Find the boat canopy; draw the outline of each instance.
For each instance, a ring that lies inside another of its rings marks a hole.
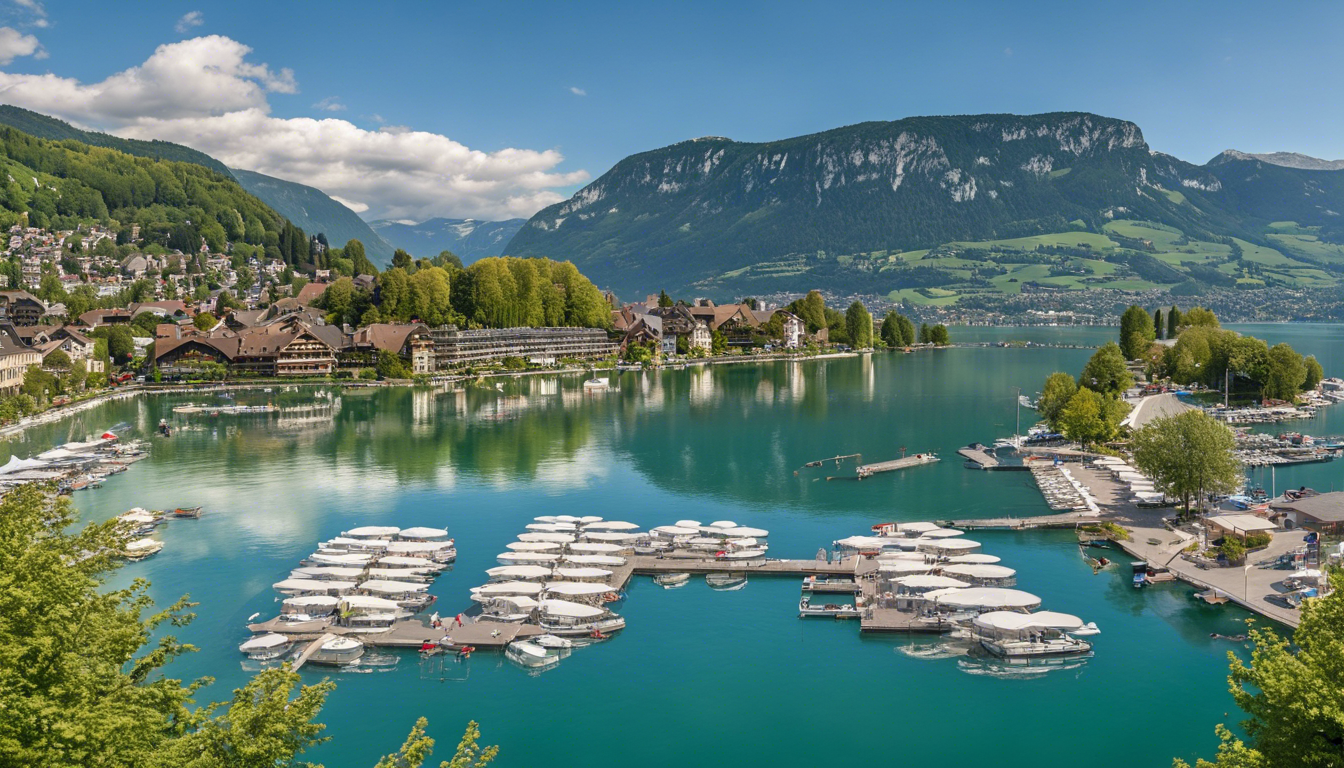
[[[300,567],[291,571],[290,577],[298,579],[334,579],[353,580],[364,574],[364,569],[356,567],[322,566],[313,566],[311,567]]]
[[[894,552],[882,552],[877,558],[878,563],[884,563],[900,561],[909,561],[923,563],[927,563],[928,557],[925,553],[910,551],[898,551]]]
[[[541,608],[544,613],[551,616],[580,619],[598,618],[608,612],[605,609],[580,603],[555,599],[541,600]]]
[[[599,516],[581,516],[575,521],[580,525],[588,525],[602,522],[603,518]]]
[[[729,529],[739,527],[735,522],[726,520],[720,520],[708,524],[705,528],[722,529]]]
[[[122,522],[143,524],[156,523],[160,521],[160,517],[146,511],[141,510],[139,511],[133,511],[121,514],[116,519]]]
[[[288,637],[281,634],[271,633],[267,633],[251,638],[240,645],[239,649],[244,652],[248,651],[275,648],[287,645],[291,642]]]
[[[925,531],[921,533],[921,538],[932,539],[942,539],[951,538],[964,535],[964,531],[947,528],[936,528],[936,529]]]
[[[308,595],[302,596],[290,597],[282,601],[282,606],[299,607],[325,607],[333,610],[341,599],[337,596],[325,595]]]
[[[162,546],[162,543],[152,538],[140,538],[129,543],[125,546],[125,550],[129,552],[134,552],[151,549]]]
[[[487,598],[489,604],[496,607],[505,606],[511,608],[516,612],[530,611],[537,608],[540,604],[534,598],[523,595],[506,595]]]
[[[912,589],[941,589],[970,587],[968,583],[947,576],[929,575],[910,575],[896,578],[893,582],[901,586]]]
[[[762,558],[766,556],[766,550],[762,549],[742,549],[725,552],[722,557],[726,559],[751,559]]]
[[[578,523],[582,518],[570,515],[557,515],[552,522]]]
[[[626,558],[622,557],[607,555],[565,555],[561,557],[561,561],[566,563],[589,566],[606,566],[619,567],[626,564]]]
[[[399,554],[434,553],[453,548],[453,542],[396,541],[388,543],[386,550],[388,553]]]
[[[585,539],[591,541],[621,543],[633,542],[639,539],[641,535],[634,533],[606,532],[587,532],[580,535]]]
[[[932,570],[934,566],[921,560],[895,560],[886,562],[880,562],[877,570],[882,573],[910,574],[919,573],[927,573]]]
[[[900,523],[896,524],[896,530],[903,533],[923,533],[929,531],[939,530],[941,527],[933,522],[918,522]]]
[[[492,583],[471,589],[474,594],[491,596],[506,595],[538,595],[544,587],[540,583],[523,581],[509,581]]]
[[[413,527],[402,529],[397,535],[400,540],[433,540],[446,538],[448,534],[447,530],[443,529],[428,527]]]
[[[545,592],[573,596],[583,596],[604,594],[613,590],[607,585],[598,583],[586,582],[553,581],[545,583]]]
[[[530,523],[525,526],[526,530],[541,532],[573,532],[577,530],[577,525],[570,523]]]
[[[400,608],[395,601],[373,596],[363,595],[348,595],[343,597],[339,605],[340,610],[396,611]]]
[[[569,568],[561,567],[555,569],[554,575],[564,579],[576,580],[597,579],[604,579],[612,575],[612,571],[605,569],[589,567]]]
[[[609,554],[618,552],[628,548],[618,544],[599,542],[582,542],[568,545],[569,551],[584,554]]]
[[[344,531],[341,535],[353,538],[379,538],[398,534],[402,530],[398,527],[392,526],[363,526]]]
[[[534,521],[542,523],[555,523],[560,522],[557,516],[551,515],[545,515],[541,516],[534,517]]]
[[[673,525],[665,525],[656,527],[650,530],[654,533],[672,536],[693,536],[700,532],[698,527],[692,527]]]
[[[437,575],[432,569],[408,568],[370,568],[365,572],[368,578],[401,581],[409,580],[414,581],[427,581],[432,579]]]
[[[1016,573],[1015,569],[993,564],[953,564],[942,567],[942,573],[955,577],[959,576],[974,579],[1004,579],[1014,577]]]
[[[960,538],[952,539],[935,539],[929,540],[921,539],[917,540],[917,548],[923,551],[929,551],[937,553],[964,553],[980,548],[981,544],[978,542]]]
[[[371,579],[358,584],[358,589],[383,594],[407,594],[423,592],[428,589],[428,584],[376,579]]]
[[[365,565],[371,560],[373,556],[369,554],[351,553],[328,553],[318,552],[309,556],[308,560],[316,563],[330,565]]]
[[[1008,611],[992,611],[977,616],[973,621],[978,628],[1008,631],[1017,631],[1035,629],[1054,629],[1064,631],[1078,630],[1085,625],[1080,618],[1072,615],[1048,611],[1033,613],[1023,613]]]
[[[673,524],[677,527],[693,528],[698,530],[702,523],[694,520],[680,520]]]
[[[559,555],[546,553],[526,552],[506,552],[497,556],[498,560],[502,561],[506,564],[547,563],[554,563],[559,557]]]
[[[768,530],[744,526],[739,526],[734,528],[721,529],[721,534],[730,538],[764,538],[768,537]]]
[[[391,542],[381,539],[364,539],[341,536],[332,539],[322,543],[321,546],[341,548],[342,547],[356,547],[368,549],[379,548],[385,548]]]
[[[981,608],[1029,610],[1040,606],[1040,598],[1032,594],[1020,590],[1012,589],[984,587],[974,587],[949,592],[937,595],[930,594],[925,596],[934,598],[940,605],[957,608]]]
[[[562,544],[550,542],[520,541],[506,544],[507,548],[514,551],[537,552],[557,552],[561,550]]]
[[[604,530],[609,531],[630,531],[638,529],[640,527],[633,523],[622,521],[598,521],[600,522],[589,523],[585,525],[585,530],[592,531]]]
[[[528,542],[546,542],[566,544],[574,542],[576,538],[573,534],[557,532],[529,532],[518,535],[519,541]]]
[[[860,550],[861,549],[871,549],[878,550],[889,547],[899,546],[889,538],[870,536],[850,536],[833,542],[834,546],[843,548]]]
[[[551,569],[535,565],[508,565],[489,569],[485,572],[493,579],[520,579],[527,580],[548,578],[551,574]]]
[[[278,591],[296,591],[319,592],[346,591],[354,589],[357,584],[353,581],[321,580],[300,579],[290,578],[273,584],[273,588]]]
[[[959,564],[992,564],[999,563],[1002,559],[998,556],[981,553],[971,553],[967,554],[956,555],[948,558],[948,563]]]

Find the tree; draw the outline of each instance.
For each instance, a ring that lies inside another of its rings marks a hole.
[[[899,314],[897,318],[898,328],[900,332],[901,342],[901,346],[910,346],[916,343],[916,330],[911,320],[903,314]]]
[[[409,272],[412,267],[413,260],[409,253],[401,249],[396,249],[393,254],[392,265],[395,268],[400,268]]]
[[[218,320],[212,313],[206,312],[201,312],[194,317],[193,324],[198,330],[205,331],[212,329],[218,324]]]
[[[414,375],[398,354],[380,349],[378,351],[375,369],[380,379],[409,379]]]
[[[1078,388],[1074,379],[1070,374],[1063,372],[1054,372],[1047,377],[1038,400],[1037,409],[1038,414],[1050,425],[1051,430],[1060,431],[1059,417],[1064,408],[1074,396]]]
[[[1293,402],[1307,378],[1308,372],[1302,356],[1285,343],[1281,343],[1269,348],[1261,392],[1263,397]]]
[[[859,349],[871,348],[873,344],[872,316],[861,302],[856,301],[851,304],[846,313],[845,327],[852,347]]]
[[[321,296],[320,300],[321,308],[325,309],[335,324],[348,323],[354,304],[354,282],[348,278],[342,277],[327,287]]]
[[[716,355],[722,354],[726,351],[727,345],[727,337],[720,331],[714,330],[711,335],[711,352]]]
[[[1215,314],[1210,310],[1200,307],[1194,307],[1181,317],[1181,322],[1183,326],[1190,327],[1196,327],[1219,328],[1220,324]]]
[[[1108,342],[1097,350],[1085,366],[1079,378],[1079,385],[1107,395],[1119,396],[1133,385],[1133,378],[1127,369],[1125,356],[1116,342]]]
[[[1179,498],[1188,514],[1193,500],[1202,498],[1207,494],[1235,493],[1241,481],[1241,465],[1233,453],[1235,442],[1230,429],[1202,411],[1190,410],[1174,416],[1158,418],[1138,430],[1133,437],[1134,465],[1153,480],[1155,487],[1173,498]]]
[[[928,342],[938,346],[944,346],[950,343],[949,335],[947,327],[940,323],[929,328],[928,333]]]
[[[73,364],[71,359],[66,352],[60,349],[56,349],[48,354],[43,361],[43,366],[47,368],[52,369],[67,371],[71,369]]]
[[[397,753],[383,757],[374,768],[419,768],[429,756],[435,743],[433,739],[425,735],[427,723],[426,718],[419,718],[415,724],[404,744]],[[452,759],[441,763],[441,768],[486,768],[497,756],[499,750],[497,746],[482,748],[478,746],[480,734],[479,725],[474,721],[470,721]]]
[[[1321,365],[1314,356],[1309,356],[1305,358],[1304,363],[1306,370],[1306,377],[1302,385],[1303,391],[1313,390],[1317,388],[1324,376],[1324,372]]]
[[[1107,442],[1115,438],[1121,421],[1129,407],[1117,398],[1099,393],[1087,388],[1079,388],[1061,410],[1057,419],[1063,435],[1084,445]]]
[[[130,328],[125,325],[115,325],[109,329],[107,338],[109,355],[115,363],[124,365],[133,359],[135,350],[134,341]]]
[[[364,246],[358,239],[350,239],[342,249],[343,256],[352,261],[352,270],[355,275],[369,275],[374,276],[378,275],[378,270],[367,257]]]
[[[1179,333],[1179,328],[1182,322],[1181,312],[1174,304],[1168,311],[1166,321],[1166,339],[1174,339],[1178,337]]]
[[[661,290],[658,299],[658,306],[662,308],[669,308],[674,306],[674,302],[665,290]]]
[[[893,310],[889,310],[884,317],[880,327],[879,334],[882,341],[889,347],[898,347],[902,346],[901,332],[898,325],[898,314]]]
[[[461,270],[465,268],[460,257],[451,251],[447,250],[443,250],[433,260],[433,265],[446,269],[450,267],[457,270]]]
[[[927,323],[920,323],[918,334],[918,343],[924,344],[926,343],[930,343],[929,334],[929,327]]]
[[[822,328],[828,327],[825,302],[819,291],[811,290],[805,297],[790,304],[788,310],[805,322],[807,333],[815,333]]]
[[[1156,338],[1162,338],[1163,329],[1162,312],[1160,307],[1154,310],[1152,321]]]
[[[1125,361],[1138,358],[1147,347],[1148,343],[1156,338],[1153,320],[1143,308],[1132,304],[1121,316],[1119,341]]]

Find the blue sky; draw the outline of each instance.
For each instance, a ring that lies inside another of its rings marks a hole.
[[[1288,150],[1329,158],[1344,157],[1343,47],[1334,39],[1344,26],[1344,5],[1320,3],[1261,5],[1210,2],[1103,4],[741,2],[737,3],[294,3],[68,3],[4,0],[0,23],[22,36],[1,68],[6,77],[50,74],[69,87],[99,84],[150,59],[159,45],[216,35],[249,52],[213,47],[208,55],[234,56],[235,76],[258,91],[216,101],[218,88],[200,86],[201,111],[175,101],[193,81],[173,82],[172,69],[205,56],[184,50],[165,58],[157,76],[170,80],[112,105],[83,92],[56,101],[36,90],[45,83],[0,84],[0,102],[9,101],[125,135],[159,136],[225,155],[225,161],[333,190],[369,216],[516,215],[568,194],[627,155],[704,134],[751,140],[782,138],[858,122],[929,114],[1084,110],[1135,121],[1152,147],[1200,164],[1227,147],[1256,152]],[[350,125],[323,139],[292,118],[325,118]],[[430,178],[397,176],[419,159],[439,168]],[[400,125],[421,133],[419,142],[367,135],[397,133]],[[216,120],[241,108],[254,109],[254,122]],[[269,137],[250,146],[229,131]],[[312,141],[320,160],[292,148]],[[381,186],[358,177],[388,176]],[[29,35],[41,46],[25,55]]]

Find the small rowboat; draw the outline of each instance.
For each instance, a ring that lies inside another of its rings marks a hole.
[[[666,589],[681,587],[688,583],[691,577],[690,573],[669,573],[658,575],[654,577],[654,582]]]
[[[201,517],[203,507],[200,506],[195,507],[183,508],[177,508],[173,510],[172,515],[176,518],[189,518],[193,519]]]

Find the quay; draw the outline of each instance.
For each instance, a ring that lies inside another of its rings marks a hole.
[[[861,465],[856,469],[857,478],[861,480],[876,474],[899,470],[907,468],[936,462],[940,460],[936,454],[928,453],[921,453],[912,456],[876,463]]]
[[[1071,512],[1059,514],[1027,517],[1010,517],[936,521],[939,526],[969,530],[987,530],[992,529],[1015,530],[1023,530],[1041,528],[1074,528],[1079,525],[1084,525],[1098,522],[1098,516],[1090,512]]]
[[[957,450],[958,454],[972,464],[983,470],[988,470],[998,468],[1000,463],[987,447],[979,443],[974,443]]]
[[[853,458],[858,459],[862,457],[862,454],[854,453],[855,454],[839,455],[824,459],[816,460],[808,462],[803,465],[806,468],[821,467],[826,463],[834,461],[838,465],[840,461]]]
[[[845,558],[830,562],[821,559],[807,560],[772,560],[764,559],[752,562],[737,562],[682,556],[635,556],[630,559],[634,573],[642,575],[654,575],[672,573],[708,574],[715,573],[739,573],[802,577],[814,575],[823,576],[858,576],[876,568],[876,561],[858,557]]]

